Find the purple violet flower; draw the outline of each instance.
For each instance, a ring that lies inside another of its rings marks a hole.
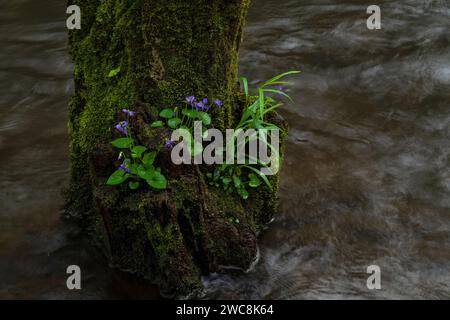
[[[172,149],[174,145],[174,141],[171,140],[167,140],[165,144],[165,147],[168,149]]]
[[[205,106],[203,102],[199,102],[197,103],[196,104],[196,111],[202,111],[204,107]]]
[[[213,102],[219,107],[219,108],[223,106],[223,102],[217,99]]]
[[[125,164],[123,162],[118,168],[118,170],[123,170],[127,173],[131,173],[131,170],[127,168]]]
[[[134,117],[135,116],[135,112],[131,111],[127,109],[122,109],[122,112],[127,114],[131,117]]]
[[[210,108],[210,106],[208,104],[208,99],[206,98],[204,98],[202,102],[203,106],[203,107],[201,111],[209,110]]]
[[[128,123],[127,121],[122,121],[118,123],[115,127],[117,130],[125,135],[129,134],[128,133],[127,129]]]
[[[196,101],[196,100],[195,96],[189,96],[185,98],[187,102],[192,106],[190,107],[194,107],[194,105]]]

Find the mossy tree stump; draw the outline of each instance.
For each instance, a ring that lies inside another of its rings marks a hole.
[[[168,189],[163,191],[147,189],[132,191],[125,187],[106,186],[105,181],[114,170],[117,153],[108,143],[117,135],[112,126],[120,119],[120,110],[125,107],[136,111],[137,115],[132,124],[139,142],[152,148],[161,146],[170,133],[162,129],[151,129],[148,124],[156,118],[159,110],[179,105],[187,95],[215,97],[224,101],[225,106],[212,112],[213,124],[217,129],[232,128],[246,101],[237,88],[237,71],[238,53],[249,0],[78,0],[69,2],[81,7],[82,29],[70,31],[70,42],[74,65],[75,92],[70,102],[69,115],[71,170],[71,183],[68,195],[68,211],[82,217],[93,229],[96,236],[101,240],[112,263],[120,269],[131,271],[158,283],[165,294],[178,296],[189,294],[201,289],[200,275],[219,271],[229,266],[245,269],[249,267],[257,254],[257,232],[273,217],[276,190],[259,189],[251,193],[249,200],[241,200],[238,196],[226,194],[221,190],[207,185],[204,174],[209,168],[188,165],[174,166],[170,160],[169,150],[158,155],[157,162],[169,180]],[[120,68],[119,74],[111,79],[107,76],[110,70]],[[277,177],[271,177],[276,187]]]

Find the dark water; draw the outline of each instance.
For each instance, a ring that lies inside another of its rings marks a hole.
[[[287,106],[282,112],[291,127],[282,179],[280,213],[260,241],[260,260],[255,269],[244,275],[215,275],[205,278],[208,298],[318,299],[323,298],[450,298],[450,1],[436,0],[376,1],[382,8],[382,30],[370,31],[365,27],[366,9],[373,2],[352,0],[254,0],[249,16],[241,63],[241,73],[258,82],[286,70],[299,69],[303,71],[288,90],[297,103]],[[70,59],[67,54],[64,1],[2,0],[0,7],[0,298],[149,298],[157,296],[154,289],[109,269],[100,255],[80,236],[78,228],[60,220],[61,188],[68,182],[66,111],[68,98],[72,90]],[[84,290],[69,293],[65,285],[65,268],[71,264],[81,265]],[[381,268],[382,290],[371,291],[366,288],[366,267],[373,264]]]

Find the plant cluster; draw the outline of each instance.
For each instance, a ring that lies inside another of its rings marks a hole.
[[[286,97],[292,102],[291,98],[284,90],[284,86],[290,83],[282,80],[286,76],[299,73],[299,71],[290,71],[277,76],[269,80],[257,88],[258,96],[249,96],[248,79],[244,77],[240,79],[242,83],[246,97],[251,101],[254,100],[254,102],[245,107],[240,120],[236,128],[244,130],[253,129],[258,130],[262,129],[269,130],[283,130],[267,119],[269,114],[284,104],[278,102],[268,94],[274,94]],[[248,188],[258,188],[264,182],[267,187],[272,188],[269,179],[260,169],[266,165],[257,160],[255,165],[251,160],[256,160],[247,155],[245,164],[229,164],[225,163],[216,167],[213,172],[207,174],[210,180],[210,184],[218,187],[222,187],[227,193],[237,192],[243,199],[247,199],[249,196]],[[252,140],[257,138],[256,130],[253,135],[251,135],[241,142],[245,146]],[[265,141],[268,148],[275,152],[273,147],[270,142]],[[242,147],[239,143],[236,148]]]
[[[167,180],[161,172],[161,168],[153,166],[159,150],[148,150],[147,147],[135,144],[129,120],[135,116],[135,112],[123,108],[122,112],[127,116],[127,120],[118,123],[114,128],[123,136],[110,143],[121,151],[118,158],[122,163],[107,181],[107,185],[118,185],[128,181],[129,188],[133,190],[139,188],[143,179],[149,186],[155,189],[165,189],[167,185]],[[249,93],[248,81],[245,77],[240,79],[242,83],[247,101],[251,101],[244,109],[240,120],[234,131],[252,129],[256,131],[262,129],[283,131],[277,125],[271,122],[268,115],[284,104],[278,102],[272,95],[285,97],[292,101],[290,97],[284,90],[284,85],[289,84],[282,79],[287,76],[299,73],[298,71],[290,71],[274,77],[257,88],[257,95],[252,97]],[[266,165],[258,160],[254,161],[246,154],[245,164],[226,164],[216,165],[214,169],[207,174],[210,184],[221,188],[228,193],[238,193],[244,200],[249,197],[248,188],[258,188],[264,183],[267,187],[272,188],[269,179],[261,170]],[[208,112],[213,107],[220,108],[224,105],[222,101],[215,99],[210,103],[208,98],[198,99],[194,96],[187,96],[183,107],[167,108],[163,109],[159,114],[160,119],[151,123],[150,127],[154,128],[167,127],[173,130],[180,129],[185,129],[192,133],[195,121],[202,121],[205,132],[212,122],[211,116]],[[232,144],[235,149],[245,147],[251,141],[258,138],[256,133],[247,137],[237,145]],[[203,148],[193,143],[190,150],[194,153]],[[174,142],[169,139],[165,143],[166,148],[173,148]],[[269,141],[265,141],[269,149],[274,152],[272,145]]]
[[[137,189],[140,185],[140,181],[144,180],[151,187],[155,189],[165,189],[167,186],[167,180],[161,172],[161,168],[155,167],[154,162],[158,152],[155,150],[150,150],[146,147],[141,145],[136,145],[133,137],[129,119],[136,116],[134,112],[123,108],[122,112],[127,115],[128,120],[119,122],[114,128],[124,136],[111,142],[112,145],[121,150],[117,160],[123,162],[111,176],[107,181],[107,185],[119,185],[129,180],[128,187],[133,190]]]

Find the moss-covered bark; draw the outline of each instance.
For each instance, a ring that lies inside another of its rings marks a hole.
[[[96,233],[103,241],[112,262],[121,269],[128,270],[158,282],[166,294],[189,294],[201,288],[200,275],[219,270],[225,266],[248,267],[257,254],[256,235],[259,228],[270,219],[274,211],[276,190],[261,190],[253,193],[248,201],[242,201],[238,198],[207,186],[200,167],[192,166],[175,167],[171,163],[169,154],[161,154],[158,160],[169,180],[169,188],[165,191],[144,190],[131,192],[125,188],[104,186],[106,179],[114,169],[115,152],[107,144],[114,136],[113,125],[118,119],[119,110],[125,107],[139,112],[134,124],[137,129],[139,139],[148,145],[160,143],[164,131],[150,130],[147,124],[162,108],[179,105],[187,95],[207,96],[222,99],[226,106],[213,111],[214,126],[222,129],[233,125],[235,116],[243,106],[236,86],[238,53],[244,22],[249,0],[79,0],[68,2],[80,6],[82,15],[82,29],[70,32],[70,42],[74,65],[75,93],[70,102],[69,115],[71,169],[71,185],[68,197],[68,212],[80,214],[95,227]],[[109,71],[121,67],[117,77],[107,78]],[[239,217],[240,224],[233,223],[231,217]]]

